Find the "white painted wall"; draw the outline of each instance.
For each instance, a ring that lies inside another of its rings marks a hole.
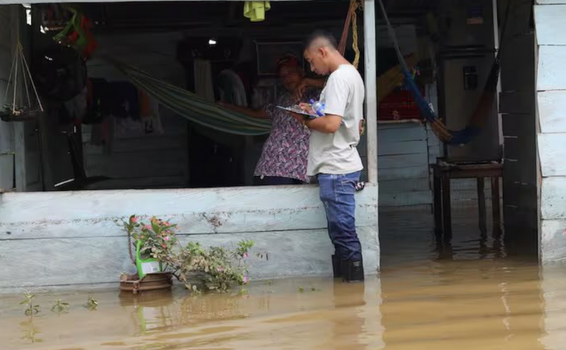
[[[538,103],[539,129],[537,134],[538,148],[538,156],[540,160],[541,187],[540,202],[541,227],[540,234],[541,245],[540,249],[541,259],[544,264],[566,264],[566,208],[564,198],[566,198],[566,169],[563,165],[566,158],[566,129],[564,125],[566,121],[566,115],[561,108],[563,103],[562,94],[566,87],[566,75],[563,68],[563,64],[566,59],[566,39],[564,35],[566,31],[566,1],[553,0],[547,1],[538,0],[535,9],[535,19],[538,48],[537,83],[536,83]]]
[[[421,124],[411,123],[404,124],[379,124],[378,129],[378,174],[380,189],[380,207],[393,207],[419,205],[432,205],[432,196],[429,181],[428,158],[429,160],[428,149],[429,135],[425,126]]]

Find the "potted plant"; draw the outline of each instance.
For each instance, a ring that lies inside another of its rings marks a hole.
[[[172,253],[171,249],[176,244],[177,240],[175,233],[176,225],[172,225],[165,221],[152,217],[149,223],[141,222],[137,216],[133,215],[127,220],[122,223],[124,230],[127,232],[129,253],[132,263],[136,266],[137,272],[133,275],[129,275],[123,274],[120,279],[120,289],[124,291],[131,291],[135,294],[144,291],[163,289],[169,289],[172,287],[171,272],[166,271],[166,266],[164,266],[164,259],[167,259]]]
[[[131,215],[128,222],[124,222],[124,228],[128,234],[129,241],[130,255],[135,266],[136,266],[138,275],[140,279],[144,278],[148,273],[154,273],[163,272],[163,263],[170,260],[169,258],[172,253],[172,248],[177,244],[177,238],[175,232],[177,225],[152,217],[149,223],[140,222],[138,217]],[[135,258],[132,253],[132,246],[135,245]]]
[[[249,256],[249,252],[254,245],[253,240],[241,240],[234,249],[230,249],[222,247],[203,247],[200,243],[190,242],[184,246],[180,244],[176,235],[177,225],[153,216],[148,223],[141,222],[139,217],[132,215],[129,220],[122,223],[124,229],[127,233],[130,257],[137,270],[136,275],[128,276],[123,282],[130,282],[142,284],[146,281],[155,281],[154,277],[162,275],[174,276],[191,291],[226,291],[234,286],[247,284],[249,280],[246,260]],[[268,258],[267,254],[256,254],[260,258]],[[133,250],[135,246],[135,255]]]

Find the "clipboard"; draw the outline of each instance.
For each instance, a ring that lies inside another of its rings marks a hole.
[[[314,119],[318,117],[317,115],[314,115],[307,112],[301,109],[301,108],[297,106],[285,107],[281,106],[277,106],[275,107],[286,111],[291,112],[302,115],[304,117],[310,119]]]

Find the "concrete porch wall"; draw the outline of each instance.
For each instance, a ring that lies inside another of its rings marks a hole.
[[[36,287],[107,283],[117,282],[121,272],[134,270],[128,255],[126,235],[114,221],[135,214],[166,218],[179,225],[179,233],[182,242],[197,241],[205,245],[231,246],[241,239],[251,239],[257,242],[253,252],[269,252],[269,261],[251,258],[250,278],[271,278],[313,275],[331,275],[330,256],[333,250],[326,230],[326,222],[322,204],[318,198],[318,188],[314,186],[280,186],[238,188],[153,190],[10,193],[0,195],[0,290],[21,287]],[[379,245],[377,231],[377,185],[369,184],[357,196],[357,223],[363,247],[366,273],[376,275],[379,265]]]
[[[564,69],[564,63],[566,59],[566,14],[566,0],[538,0],[535,9],[535,21],[538,46],[537,98],[539,123],[537,132],[538,154],[540,161],[540,179],[541,191],[540,195],[541,225],[540,236],[541,246],[541,259],[544,264],[566,264],[566,237],[564,233],[566,226],[566,73]]]

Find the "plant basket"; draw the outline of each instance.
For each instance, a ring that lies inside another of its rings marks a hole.
[[[23,110],[21,111],[4,111],[0,112],[0,119],[5,122],[25,122],[36,121],[46,113],[40,110]]]
[[[148,274],[141,279],[140,280],[137,274],[129,275],[123,275],[120,280],[120,291],[126,292],[130,292],[134,294],[142,293],[146,291],[165,290],[170,290],[173,285],[172,278],[172,274],[168,272],[162,272],[160,273],[152,273]]]

